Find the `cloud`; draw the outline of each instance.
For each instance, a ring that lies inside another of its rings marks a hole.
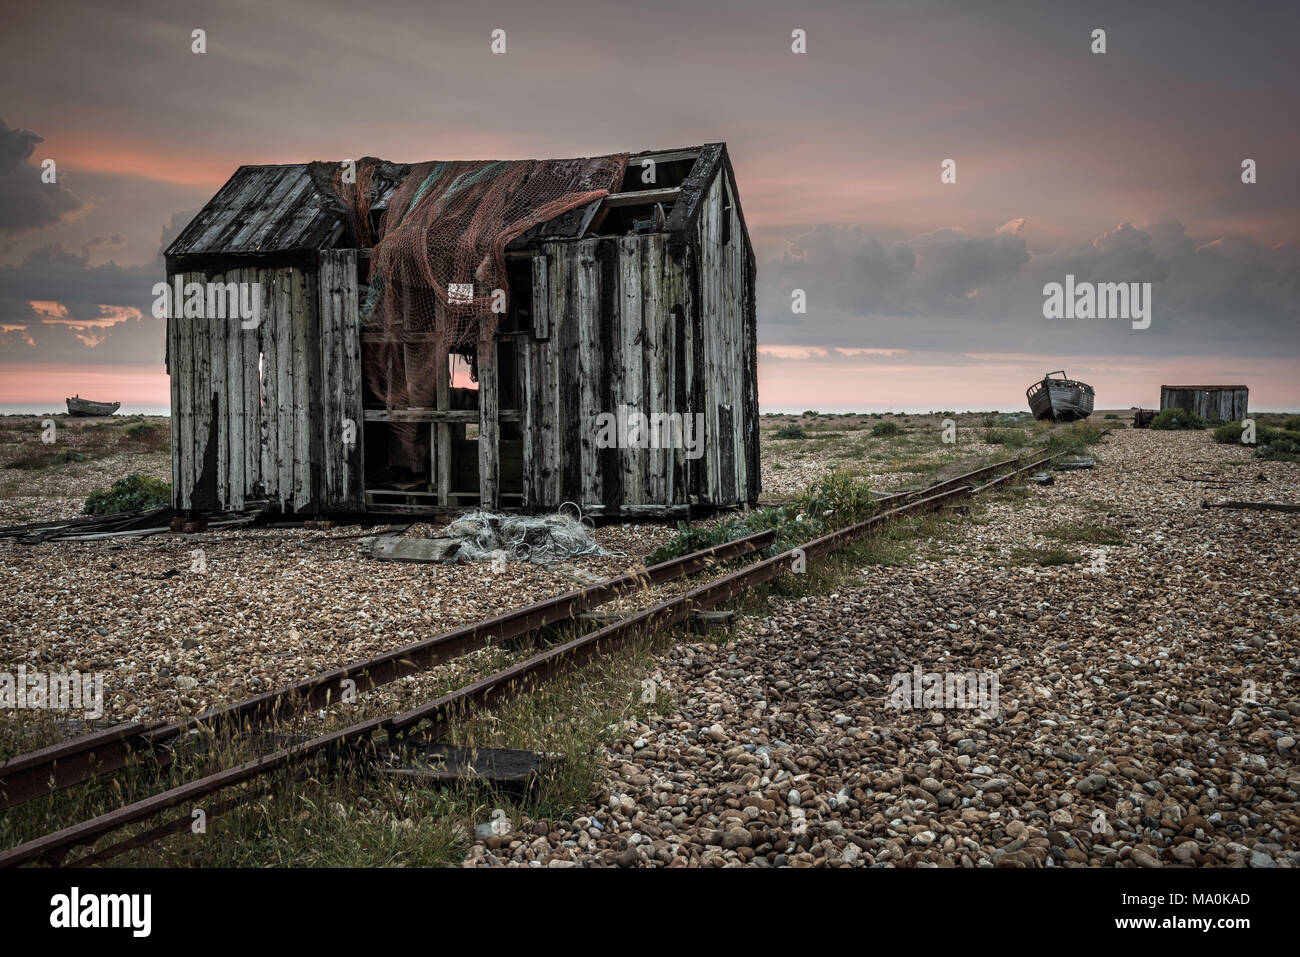
[[[812,347],[1002,352],[1253,356],[1295,354],[1295,334],[1300,314],[1300,250],[1289,244],[1266,244],[1239,237],[1193,240],[1179,221],[1163,221],[1144,227],[1125,222],[1085,243],[1064,244],[1042,252],[1030,252],[1024,221],[1013,220],[990,236],[976,236],[957,229],[942,229],[899,242],[884,242],[859,227],[820,225],[790,240],[783,252],[758,266],[760,339]],[[1153,321],[1150,330],[1133,331],[1127,322],[1043,319],[1044,284],[1064,281],[1068,273],[1078,281],[1152,283]],[[791,313],[791,290],[806,290],[808,314]]]
[[[90,251],[95,245],[119,245],[120,235],[90,241],[77,251],[58,244],[48,244],[30,252],[18,266],[0,266],[0,366],[16,363],[93,364],[120,366],[163,365],[165,350],[165,321],[152,317],[153,285],[166,279],[162,252],[197,213],[192,209],[175,213],[161,230],[156,260],[148,265],[124,267],[111,262],[91,267]]]
[[[113,263],[90,267],[86,251],[77,252],[54,244],[32,252],[18,266],[0,266],[0,366],[15,363],[68,363],[89,362],[108,365],[162,364],[165,348],[165,321],[152,318],[152,286],[166,277],[160,264],[124,268]]]
[[[52,225],[83,208],[83,202],[61,183],[42,183],[40,167],[28,162],[37,144],[44,139],[30,130],[12,129],[0,118],[0,238]]]

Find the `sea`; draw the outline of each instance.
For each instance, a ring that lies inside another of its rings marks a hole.
[[[0,404],[0,415],[21,415],[25,416],[67,413],[66,403],[52,402],[44,404]],[[170,407],[166,405],[132,405],[124,402],[117,412],[117,416],[141,415],[170,417]]]

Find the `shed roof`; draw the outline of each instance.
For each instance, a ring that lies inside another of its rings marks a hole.
[[[337,169],[340,163],[303,163],[283,165],[242,165],[165,250],[169,264],[195,264],[208,258],[257,261],[270,257],[307,258],[319,250],[338,245],[348,228],[349,214],[340,208],[328,183],[322,182],[322,171]],[[661,163],[690,161],[689,172],[679,187],[663,190],[645,189],[645,196],[675,192],[681,200],[667,226],[672,232],[691,221],[701,194],[721,165],[731,170],[723,143],[679,149],[642,151],[629,156],[629,169],[639,173],[645,158],[655,158]],[[516,239],[510,248],[519,248],[542,239],[577,238],[591,218],[582,208],[557,217]],[[384,164],[387,175],[374,194],[373,210],[383,209],[390,195],[410,171],[410,165]],[[611,204],[629,205],[639,199],[640,189],[610,197]],[[628,177],[629,185],[640,188],[640,176]]]
[[[167,256],[221,253],[264,253],[291,250],[324,248],[343,221],[343,215],[317,188],[306,163],[275,166],[241,166],[187,226],[166,251]]]
[[[1161,388],[1171,390],[1204,391],[1225,391],[1248,390],[1247,385],[1162,385]]]

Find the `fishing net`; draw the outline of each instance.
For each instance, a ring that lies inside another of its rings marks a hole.
[[[486,511],[474,511],[456,520],[440,533],[439,537],[460,541],[460,547],[455,552],[455,561],[491,561],[503,556],[508,561],[525,561],[547,565],[581,556],[603,556],[612,554],[601,547],[593,538],[589,526],[573,515],[562,513],[534,516],[505,515]]]
[[[312,175],[345,213],[357,245],[373,247],[367,293],[360,310],[367,337],[365,372],[368,390],[388,408],[424,408],[434,406],[437,364],[447,352],[470,352],[477,339],[493,336],[499,315],[509,307],[505,246],[531,228],[600,198],[620,187],[627,163],[626,153],[587,159],[425,162],[402,168],[370,157],[357,162],[355,182],[343,183],[341,168],[332,169],[326,184],[320,171]],[[376,205],[385,207],[377,229],[371,219]]]

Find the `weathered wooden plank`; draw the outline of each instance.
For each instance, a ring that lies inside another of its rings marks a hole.
[[[276,327],[278,390],[277,388],[278,441],[276,455],[277,460],[279,499],[282,508],[291,507],[294,497],[294,445],[295,441],[294,414],[295,403],[294,380],[293,289],[295,270],[291,268],[277,269],[277,304]]]
[[[177,463],[177,477],[174,492],[175,505],[179,509],[189,509],[193,484],[193,459],[194,445],[193,422],[193,325],[185,320],[181,301],[171,302],[169,324],[175,330],[176,350],[173,361],[176,367],[177,401],[172,410],[172,433],[173,455]],[[174,289],[174,276],[168,275],[169,286]],[[183,287],[185,273],[180,275]]]
[[[181,480],[179,435],[180,381],[178,346],[178,324],[175,320],[172,309],[168,309],[165,316],[166,328],[166,366],[169,377],[169,423],[171,439],[170,448],[170,458],[172,481],[172,507],[177,509],[181,508],[179,497],[182,484]],[[171,288],[171,277],[167,276],[167,284]]]
[[[704,337],[701,314],[701,273],[699,252],[695,245],[686,248],[687,264],[687,285],[684,304],[689,343],[689,391],[691,412],[702,414],[707,429],[707,416],[705,412],[706,393],[704,379]],[[705,454],[688,462],[688,487],[690,504],[702,503],[705,499],[708,432],[703,437]]]
[[[596,248],[599,273],[599,308],[594,344],[604,358],[603,374],[598,385],[598,404],[601,412],[617,415],[622,386],[622,369],[625,359],[616,345],[620,340],[622,298],[620,284],[621,243],[617,240],[601,240]],[[623,501],[622,450],[616,447],[598,449],[601,503],[607,508],[615,508]]]
[[[257,283],[259,309],[254,318],[256,324],[250,328],[241,330],[244,395],[244,493],[246,498],[254,494],[261,485],[261,382],[259,340],[259,331],[264,320],[266,287],[263,281],[263,270],[252,268],[246,270],[246,280]]]
[[[432,476],[439,506],[450,505],[451,467],[451,426],[446,421],[432,425],[431,447],[432,465],[434,471]],[[450,357],[444,324],[438,324],[439,334],[434,343],[435,383],[435,406],[441,412],[450,412]]]
[[[295,511],[305,510],[311,498],[311,438],[312,424],[310,414],[311,387],[309,350],[312,346],[309,337],[310,309],[305,274],[300,270],[293,270],[291,286],[292,367],[293,371],[293,453],[292,503]]]
[[[613,208],[629,206],[649,205],[657,203],[671,203],[680,199],[681,191],[678,187],[666,187],[657,189],[633,191],[621,193],[612,193],[606,196],[603,203],[606,208]]]
[[[336,333],[339,351],[338,373],[340,389],[338,397],[341,407],[341,420],[353,423],[350,435],[353,441],[343,449],[342,466],[339,477],[341,501],[349,508],[360,507],[363,497],[364,414],[363,410],[361,380],[364,373],[361,363],[360,345],[359,292],[356,250],[347,250],[343,257],[341,284],[341,312]]]
[[[216,465],[216,508],[228,508],[229,448],[229,402],[226,372],[227,358],[227,332],[228,320],[208,314],[206,330],[210,354],[210,372],[209,393],[212,398],[212,417],[208,423],[215,436],[217,452]],[[216,274],[211,281],[215,283],[225,283],[225,274]]]
[[[477,350],[479,417],[478,451],[481,507],[495,510],[499,505],[499,463],[500,439],[498,418],[499,398],[498,353],[497,344],[489,323],[480,323]]]
[[[663,250],[662,236],[648,235],[636,239],[638,267],[641,271],[641,375],[643,399],[642,409],[646,417],[665,412],[663,399],[663,373],[659,366],[660,337],[662,338],[663,279],[661,255]],[[641,453],[641,505],[663,505],[663,472],[668,450],[654,447],[672,439],[670,431],[665,437],[657,433],[647,437],[647,449]]]
[[[532,259],[532,301],[531,308],[534,339],[542,340],[549,337],[548,261],[546,255],[534,255]]]
[[[262,386],[260,420],[260,471],[264,492],[272,502],[278,501],[279,489],[278,444],[278,368],[276,342],[277,335],[278,283],[278,270],[264,269],[258,272],[264,284],[263,292],[265,299],[262,321],[258,329],[260,353],[260,374]]]
[[[644,398],[642,350],[643,338],[643,307],[640,254],[640,244],[635,237],[620,238],[619,282],[621,295],[620,340],[618,347],[621,369],[621,393],[618,404],[628,407],[628,414],[646,411]],[[620,453],[622,472],[623,504],[639,504],[644,502],[644,473],[645,451],[625,447]]]
[[[234,304],[228,303],[225,321],[226,346],[225,415],[228,446],[227,469],[227,507],[234,510],[242,510],[244,503],[244,454],[245,448],[244,425],[243,332],[238,298]],[[228,272],[228,280],[239,284],[246,281],[247,270],[238,269]]]
[[[574,255],[569,256],[566,263],[564,327],[562,337],[559,420],[562,430],[560,446],[563,500],[580,502],[582,494],[581,457],[577,452],[580,448],[581,416],[581,387],[578,349],[581,330],[581,310],[583,305],[578,296],[578,282],[581,269],[581,259],[594,256],[593,242],[573,243]]]
[[[319,464],[322,474],[322,504],[334,501],[336,475],[341,455],[338,451],[341,434],[341,423],[336,425],[335,418],[339,413],[332,395],[334,379],[331,373],[331,360],[334,349],[334,331],[337,305],[340,309],[342,305],[336,302],[338,282],[336,257],[333,250],[324,250],[319,254],[316,278],[320,311],[319,320],[319,335],[315,346],[320,356],[321,379],[319,391],[312,397],[321,405],[321,420],[318,427],[322,434],[322,458]]]
[[[602,503],[596,423],[601,411],[600,383],[603,371],[602,357],[599,349],[600,295],[600,277],[596,250],[605,243],[583,243],[584,249],[578,256],[576,282],[578,335],[576,354],[580,409],[579,416],[578,445],[567,449],[566,455],[579,456],[581,496],[578,501],[584,507]]]
[[[215,476],[217,449],[215,436],[211,427],[213,416],[213,398],[211,374],[211,351],[208,331],[209,321],[201,316],[186,316],[185,321],[190,328],[193,363],[192,377],[193,385],[193,434],[194,448],[192,466],[191,497],[190,508],[198,510],[211,510],[217,508]],[[201,274],[187,274],[186,283],[204,280]]]
[[[550,244],[547,248],[549,305],[548,309],[550,338],[538,344],[538,379],[541,414],[541,428],[539,433],[541,456],[541,486],[545,494],[544,504],[550,508],[564,502],[562,490],[563,478],[561,469],[563,432],[560,399],[561,367],[563,352],[561,337],[568,322],[565,281],[570,245]]]
[[[536,347],[531,335],[524,334],[516,340],[517,348],[518,379],[520,387],[519,412],[522,443],[523,474],[522,487],[522,508],[530,511],[538,500],[534,474],[536,397],[534,389],[533,358]]]

